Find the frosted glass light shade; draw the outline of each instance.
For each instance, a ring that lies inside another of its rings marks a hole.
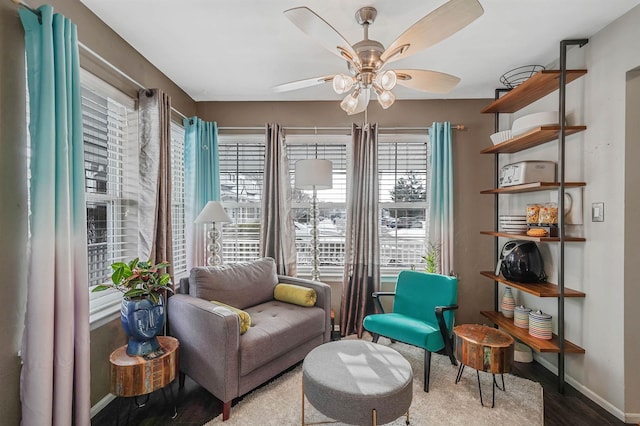
[[[223,222],[231,222],[231,220],[225,211],[220,201],[209,201],[205,206],[196,219],[194,223],[203,223],[214,222],[218,223]]]
[[[308,159],[304,160],[300,160],[295,163],[295,187],[299,189],[328,189],[332,188],[332,165],[331,161],[322,159]]]
[[[358,105],[360,90],[356,90],[344,98],[340,105],[343,110],[349,114],[353,114],[355,112]]]
[[[334,91],[338,94],[344,93],[350,90],[356,80],[352,77],[344,74],[338,74],[334,76],[332,84]]]
[[[392,70],[388,70],[384,72],[377,74],[374,80],[375,83],[384,90],[386,91],[390,90],[394,88],[397,82],[397,74]]]
[[[393,104],[395,100],[395,96],[392,92],[388,91],[384,91],[382,92],[377,94],[378,103],[379,102],[383,109],[387,109],[388,108]]]

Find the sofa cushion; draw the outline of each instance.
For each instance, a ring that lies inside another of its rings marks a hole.
[[[274,298],[279,301],[296,304],[301,306],[310,307],[315,305],[317,299],[317,295],[314,289],[302,286],[290,284],[278,283],[274,290]]]
[[[223,303],[218,301],[212,300],[211,302],[217,305],[225,308],[230,310],[235,313],[239,316],[240,334],[244,334],[248,330],[251,325],[251,317],[247,312],[229,305]]]
[[[215,300],[242,309],[272,300],[274,288],[278,281],[275,262],[272,258],[264,258],[251,262],[233,264],[211,267],[193,267],[190,273],[189,295],[208,300]]]
[[[275,300],[246,309],[252,319],[252,327],[240,338],[240,376],[243,376],[262,366],[281,355],[294,349],[309,340],[325,332],[325,313],[323,309],[316,307],[304,307]]]

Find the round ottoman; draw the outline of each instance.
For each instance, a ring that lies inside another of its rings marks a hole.
[[[356,340],[345,340],[326,343],[313,349],[305,358],[303,364],[303,402],[302,421],[304,425],[304,396],[321,413],[335,420],[354,425],[385,424],[405,414],[409,423],[408,410],[411,404],[413,375],[409,362],[398,352],[385,346],[369,342]]]

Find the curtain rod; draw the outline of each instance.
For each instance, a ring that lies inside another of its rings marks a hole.
[[[85,51],[90,54],[117,73],[132,83],[140,89],[148,91],[149,89],[128,75],[112,64],[100,55],[88,47],[84,44],[78,40],[78,45]],[[27,4],[20,0],[10,0],[14,3],[21,7],[26,9],[33,13],[41,20],[41,12],[38,10],[31,7]],[[171,106],[171,110],[181,117],[186,119],[187,117],[179,111],[172,107]]]
[[[284,126],[281,128],[285,131],[301,132],[304,131],[308,132],[310,131],[316,134],[319,132],[350,132],[352,127],[334,127],[312,126]],[[380,127],[379,129],[382,133],[401,132],[399,133],[406,132],[428,133],[430,127]],[[245,127],[235,126],[222,126],[217,129],[224,132],[258,131],[263,132],[266,127],[251,126]],[[465,125],[459,124],[451,125],[452,130],[466,130]]]

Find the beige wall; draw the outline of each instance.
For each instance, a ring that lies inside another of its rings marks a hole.
[[[480,229],[493,229],[493,197],[480,194],[480,190],[493,187],[493,156],[479,154],[480,150],[490,144],[489,136],[493,131],[493,116],[479,112],[490,100],[453,100],[399,101],[387,110],[382,110],[375,101],[370,104],[368,121],[379,123],[380,127],[427,127],[434,121],[449,121],[455,124],[464,124],[468,130],[453,132],[453,143],[454,147],[455,259],[454,268],[460,278],[459,287],[459,309],[456,319],[458,323],[484,323],[479,310],[493,310],[493,282],[478,275],[480,270],[493,270],[493,238],[479,235]],[[256,126],[276,122],[286,127],[345,126],[364,121],[364,114],[349,117],[341,110],[337,101],[325,102],[202,102],[197,104],[197,115],[205,120],[218,122],[219,127]],[[337,315],[340,311],[336,292],[341,292],[341,285],[334,284],[334,309]]]

